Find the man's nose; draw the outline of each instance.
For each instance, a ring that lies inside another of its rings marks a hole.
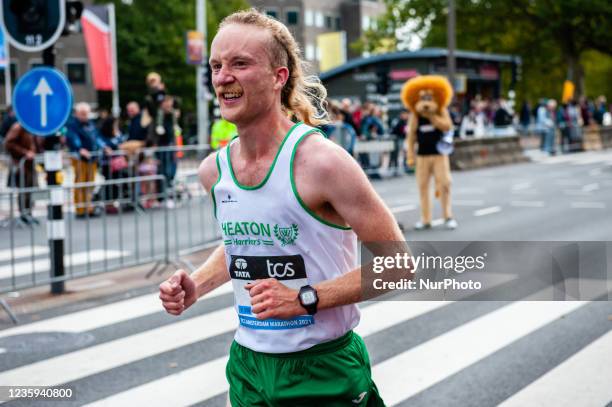
[[[218,71],[218,72],[213,74],[212,80],[213,84],[214,87],[221,86],[226,84],[231,83],[234,81],[234,77],[230,73],[227,68],[223,67],[221,67]]]

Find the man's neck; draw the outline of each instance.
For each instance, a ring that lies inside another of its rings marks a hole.
[[[240,139],[238,154],[246,160],[255,160],[276,153],[279,146],[287,133],[294,123],[289,120],[284,113],[280,113],[273,116],[268,116],[243,125],[237,124],[237,129]]]

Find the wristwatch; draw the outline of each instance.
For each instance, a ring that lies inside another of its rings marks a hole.
[[[302,307],[304,307],[309,315],[314,315],[317,311],[317,307],[319,300],[316,289],[309,285],[304,285],[306,286],[301,287],[299,291],[298,298],[300,303]]]

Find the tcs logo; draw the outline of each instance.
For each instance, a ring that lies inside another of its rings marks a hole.
[[[268,275],[272,278],[294,277],[295,273],[292,262],[282,263],[274,263],[267,259],[266,262]]]

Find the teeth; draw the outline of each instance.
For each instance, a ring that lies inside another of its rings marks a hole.
[[[223,95],[225,99],[232,99],[240,97],[243,94],[237,93],[224,93]]]

